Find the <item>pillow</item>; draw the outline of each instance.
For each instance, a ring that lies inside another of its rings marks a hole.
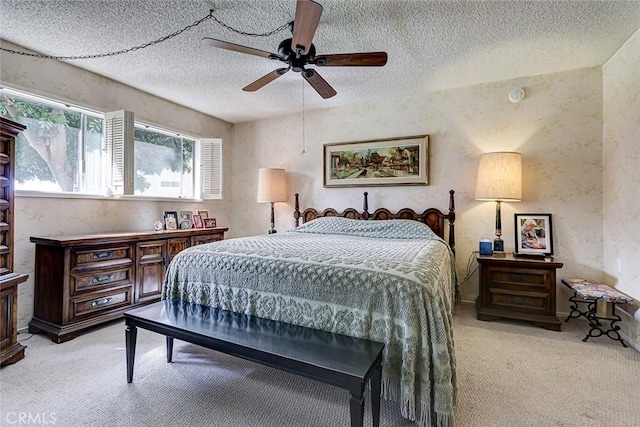
[[[350,235],[354,236],[378,238],[405,239],[440,239],[427,225],[419,221],[404,219],[380,220],[358,220],[340,217],[320,217],[306,223],[290,231],[302,233],[331,234]]]

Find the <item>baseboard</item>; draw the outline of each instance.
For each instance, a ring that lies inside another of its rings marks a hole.
[[[632,314],[628,312],[622,307],[618,306],[616,309],[616,313],[617,313],[623,318],[622,325],[623,323],[623,329],[620,333],[626,343],[635,349],[640,352],[640,323]],[[633,337],[628,333],[625,332],[629,331],[633,332],[635,330],[636,332]],[[625,323],[627,327],[624,327]]]
[[[640,344],[632,337],[622,331],[618,331],[624,340],[627,345],[635,349],[636,351],[640,352]],[[623,319],[623,323],[627,322],[632,324],[634,323],[638,323],[633,316],[622,309],[618,307],[615,312],[621,312]],[[568,311],[557,311],[557,317],[561,319],[566,319],[570,313]],[[461,304],[466,305],[475,305],[475,300],[465,300],[461,300]],[[640,331],[640,325],[636,328]]]

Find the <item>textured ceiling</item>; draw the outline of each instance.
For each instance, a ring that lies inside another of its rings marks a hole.
[[[640,27],[640,1],[455,1],[318,0],[324,9],[314,40],[318,54],[386,51],[389,57],[387,65],[381,68],[344,67],[318,68],[319,73],[338,91],[335,97],[324,100],[296,73],[290,72],[256,92],[242,92],[243,87],[280,66],[280,61],[205,46],[199,41],[204,37],[211,37],[275,53],[279,42],[291,36],[288,29],[267,37],[252,37],[235,33],[210,19],[196,27],[164,42],[126,54],[98,59],[74,60],[70,63],[147,92],[230,122],[239,122],[302,111],[303,101],[306,110],[472,85],[482,83],[601,65]],[[294,19],[296,0],[84,0],[0,0],[0,38],[40,53],[57,56],[88,55],[116,51],[149,42],[177,31],[208,15],[213,7],[215,17],[232,27],[245,32],[265,33]]]

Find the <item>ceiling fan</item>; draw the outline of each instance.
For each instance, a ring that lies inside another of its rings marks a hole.
[[[342,54],[316,55],[316,49],[312,42],[315,33],[323,10],[321,5],[312,0],[297,0],[295,16],[294,21],[289,24],[293,37],[283,40],[278,47],[278,53],[273,53],[211,38],[206,37],[202,39],[203,44],[210,46],[238,52],[250,54],[284,62],[288,66],[277,69],[246,86],[242,90],[251,92],[256,91],[289,71],[300,72],[303,77],[317,92],[322,98],[327,99],[337,94],[334,88],[322,78],[317,71],[305,66],[312,65],[323,67],[358,66],[384,66],[387,61],[387,52],[350,53]]]

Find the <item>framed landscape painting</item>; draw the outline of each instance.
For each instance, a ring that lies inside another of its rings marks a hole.
[[[408,185],[428,185],[428,135],[414,136],[353,142],[324,144],[324,187],[387,186]]]

